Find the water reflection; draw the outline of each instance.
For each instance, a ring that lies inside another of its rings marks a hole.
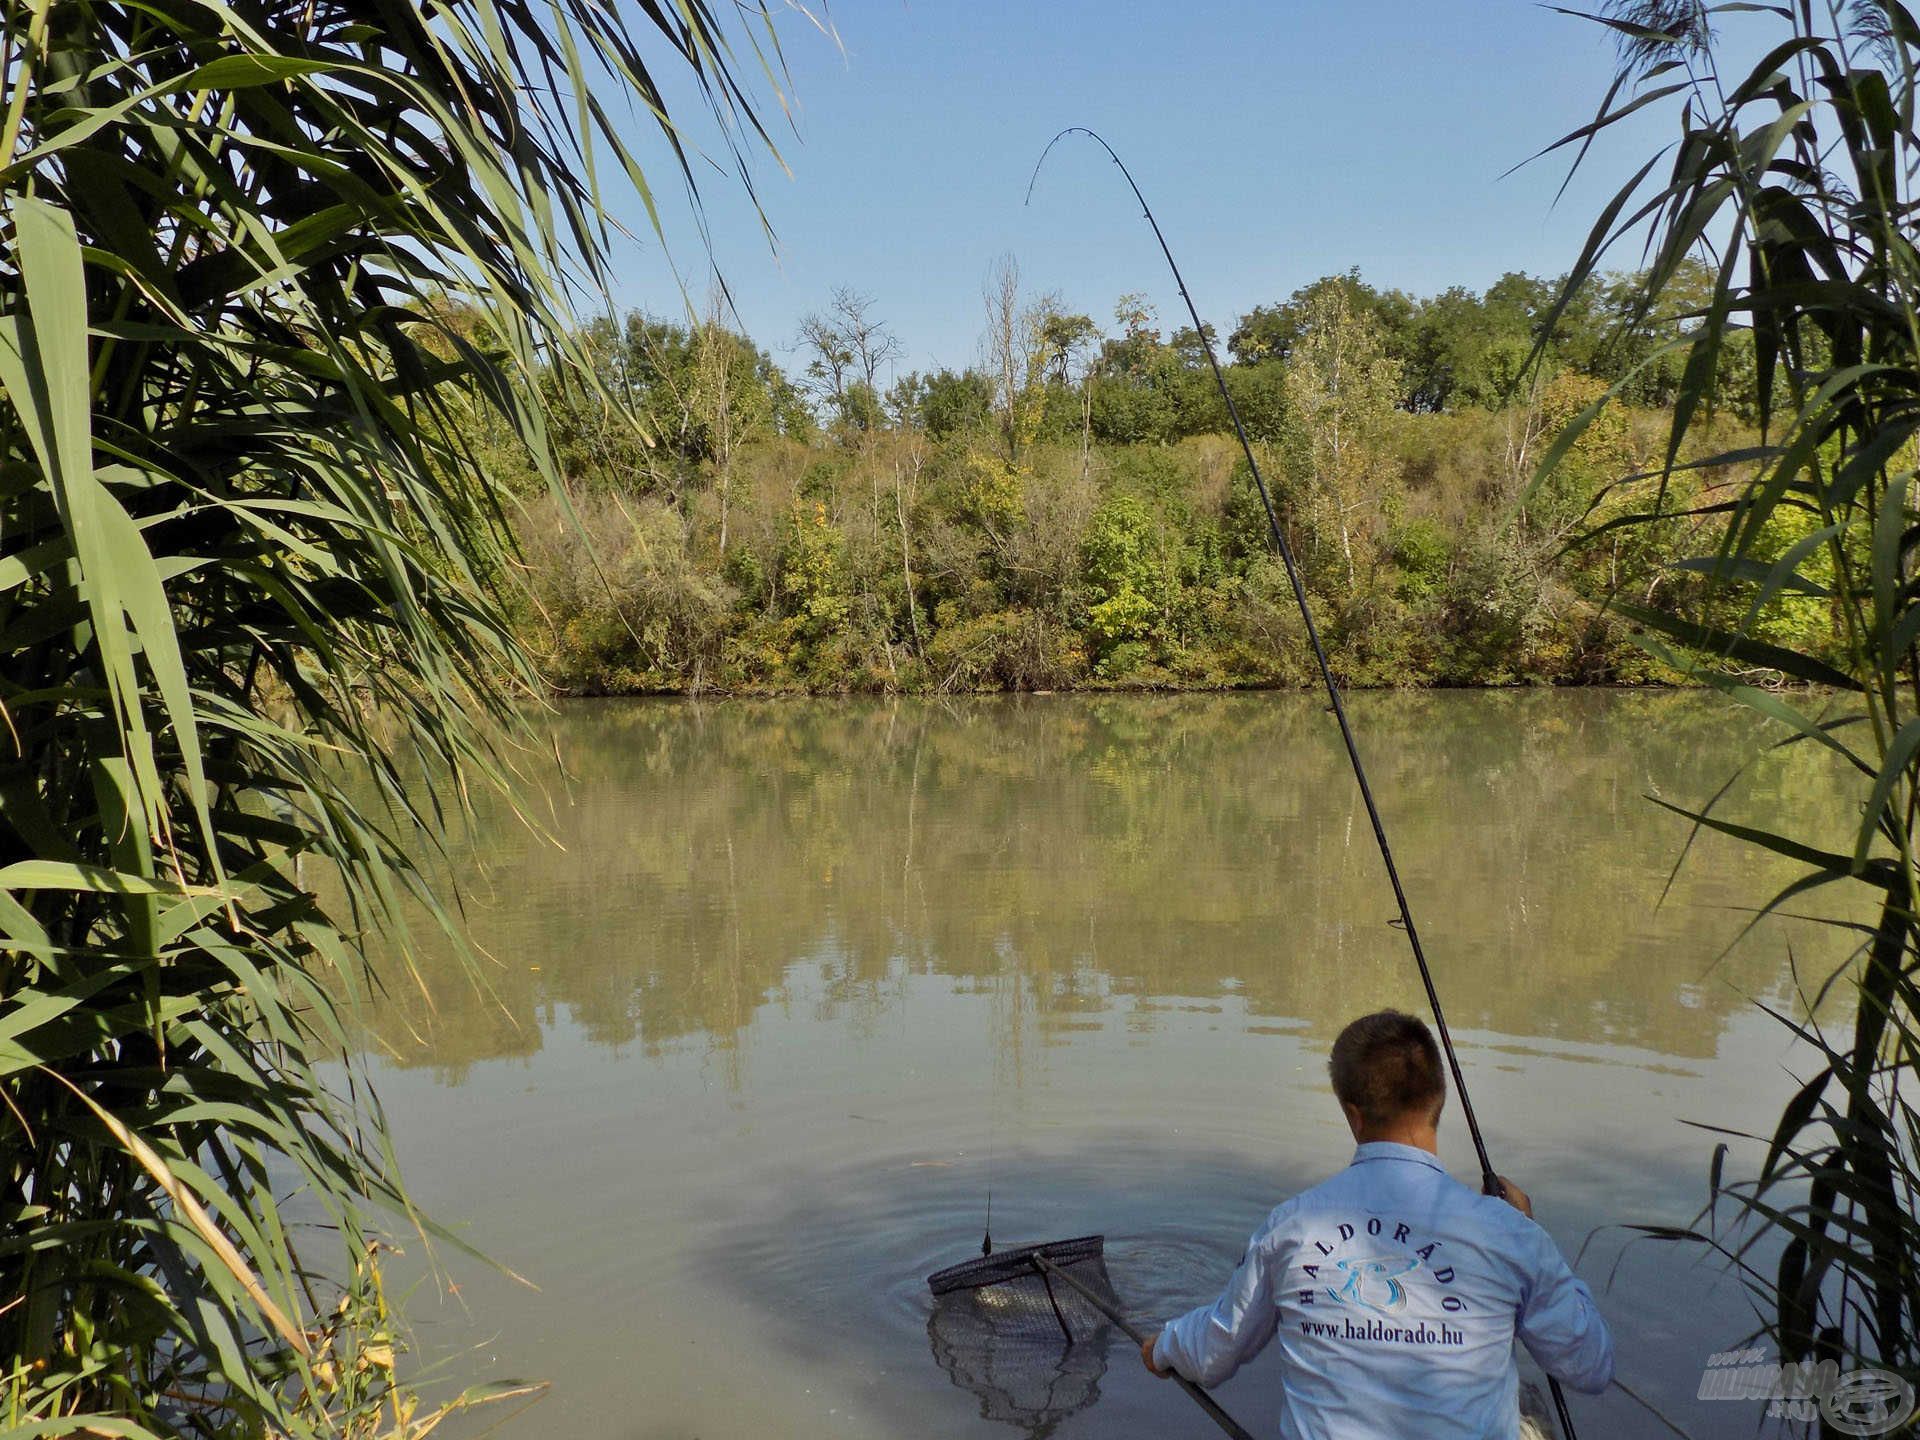
[[[461,1296],[408,1308],[454,1374],[550,1378],[552,1397],[508,1432],[680,1440],[691,1434],[1005,1435],[1004,1423],[1070,1435],[1194,1433],[1190,1402],[1121,1355],[1080,1354],[1033,1394],[1007,1395],[1006,1369],[931,1365],[927,1274],[975,1253],[988,1191],[1003,1242],[1105,1231],[1114,1283],[1136,1318],[1165,1317],[1209,1298],[1270,1206],[1346,1162],[1351,1144],[1324,1086],[1326,1044],[1356,1011],[1423,1002],[1336,736],[1322,708],[1300,695],[750,704],[599,703],[564,707],[551,730],[572,778],[532,806],[560,846],[495,810],[454,858],[491,985],[479,995],[444,954],[419,956],[423,987],[394,979],[368,1023],[391,1061],[377,1077],[414,1196],[542,1289],[463,1271]],[[1714,965],[1752,904],[1787,876],[1735,843],[1704,839],[1664,905],[1656,903],[1686,828],[1642,797],[1698,800],[1754,754],[1757,738],[1702,696],[1558,693],[1357,696],[1354,714],[1494,1151],[1568,1255],[1617,1221],[1686,1221],[1704,1194],[1710,1142],[1681,1121],[1765,1132],[1796,1084],[1779,1026],[1746,1002],[1787,988],[1784,937],[1809,964],[1833,959],[1833,935],[1773,924]],[[1739,1345],[1753,1322],[1739,1284],[1667,1247],[1624,1250],[1608,1230],[1579,1261],[1617,1329],[1623,1378],[1700,1435],[1758,1418],[1694,1400],[1706,1354]],[[1818,753],[1760,752],[1727,800],[1735,818],[1846,817]],[[1258,1434],[1279,1406],[1277,1371],[1250,1366],[1222,1398]],[[1593,1433],[1645,1434],[1646,1416],[1617,1394],[1592,1403]],[[1442,1126],[1442,1160],[1470,1178],[1474,1160],[1452,1115]]]
[[[506,814],[489,810],[458,859],[475,936],[490,953],[489,994],[476,994],[444,956],[423,956],[424,990],[393,985],[372,1027],[397,1060],[456,1074],[479,1059],[532,1053],[562,1011],[595,1043],[652,1053],[689,1040],[712,1048],[737,1086],[741,1035],[763,1008],[791,1004],[802,973],[812,1003],[872,1024],[895,1003],[903,975],[936,975],[992,997],[1002,1065],[1018,1072],[1030,1051],[1117,1011],[1143,1035],[1163,1023],[1164,997],[1229,1007],[1246,1024],[1327,1034],[1356,1010],[1413,992],[1404,940],[1386,924],[1391,904],[1344,758],[1323,708],[1301,696],[980,699],[956,702],[578,704],[562,710],[553,734],[570,773],[534,807],[561,843],[552,847]],[[1713,964],[1771,875],[1763,859],[1730,843],[1707,843],[1656,914],[1650,906],[1685,828],[1643,797],[1699,798],[1750,756],[1754,741],[1712,700],[1668,695],[1555,693],[1357,696],[1355,719],[1456,1027],[1693,1057],[1711,1056],[1725,1014],[1778,984],[1778,952],[1749,947]],[[1768,751],[1756,758],[1730,804],[1788,818],[1819,812],[1832,778],[1812,756]]]

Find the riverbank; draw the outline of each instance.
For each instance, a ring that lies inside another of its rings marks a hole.
[[[1222,683],[1157,682],[1135,678],[1109,681],[1091,679],[1075,684],[1034,688],[999,686],[911,688],[905,686],[864,688],[810,689],[797,685],[670,687],[606,690],[550,688],[546,695],[553,701],[649,700],[740,700],[923,699],[947,697],[1182,696],[1319,693],[1322,684],[1316,677],[1297,681],[1230,681]],[[1357,684],[1335,675],[1344,693],[1519,693],[1553,690],[1600,692],[1641,692],[1690,691],[1702,688],[1680,672],[1661,666],[1644,678],[1631,680],[1558,681],[1535,679],[1443,683],[1381,682]]]
[[[1106,689],[1200,691],[1309,686],[1318,680],[1287,575],[1270,548],[1263,507],[1235,442],[1207,434],[1164,445],[1029,444],[1014,461],[973,437],[934,442],[917,431],[890,431],[843,443],[767,440],[739,449],[726,481],[636,493],[613,486],[526,497],[516,519],[522,568],[510,587],[517,629],[556,692],[570,695],[931,693]],[[1713,468],[1676,475],[1665,501],[1611,478],[1656,464],[1663,413],[1637,412],[1564,463],[1551,494],[1530,491],[1531,451],[1510,449],[1516,431],[1547,435],[1587,390],[1570,375],[1532,410],[1391,416],[1364,490],[1334,506],[1310,473],[1310,453],[1275,442],[1261,459],[1337,675],[1352,688],[1636,684],[1676,679],[1637,645],[1610,598],[1688,600],[1701,578],[1670,563],[1693,549],[1692,516],[1634,528],[1632,540],[1568,548],[1578,528],[1640,505],[1699,510],[1729,478]],[[1821,600],[1790,594],[1771,599],[1758,627],[1779,643],[1803,643],[1831,628]],[[1754,560],[1791,546],[1795,536],[1766,533],[1754,545]]]

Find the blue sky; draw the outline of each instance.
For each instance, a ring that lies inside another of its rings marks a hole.
[[[842,0],[829,11],[839,45],[790,14],[781,23],[792,80],[794,129],[776,129],[791,176],[766,161],[755,172],[778,245],[770,249],[737,185],[714,173],[703,182],[714,251],[745,329],[791,367],[798,320],[842,284],[864,291],[906,345],[901,370],[971,362],[982,326],[981,283],[999,255],[1014,254],[1031,291],[1052,291],[1105,324],[1120,293],[1145,292],[1170,328],[1179,298],[1118,174],[1089,141],[1063,142],[1049,161],[1031,206],[1022,203],[1029,176],[1050,136],[1074,123],[1098,128],[1124,157],[1154,206],[1205,316],[1226,331],[1237,315],[1322,275],[1356,265],[1371,282],[1426,293],[1457,283],[1481,288],[1508,270],[1562,273],[1610,191],[1671,134],[1672,120],[1648,116],[1597,148],[1583,176],[1554,207],[1563,167],[1548,159],[1501,179],[1512,165],[1591,117],[1612,73],[1613,43],[1601,27],[1519,0],[1377,0],[1374,4],[1178,3]],[[644,241],[624,248],[616,304],[675,314],[683,303],[636,204],[619,210]],[[706,255],[684,206],[663,206],[673,262],[696,290],[705,289]]]

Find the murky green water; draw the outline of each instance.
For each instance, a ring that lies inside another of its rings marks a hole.
[[[429,958],[426,1000],[399,981],[375,1021],[381,1087],[416,1196],[539,1287],[534,1291],[447,1256],[457,1293],[424,1278],[409,1307],[424,1344],[460,1375],[545,1377],[551,1396],[503,1425],[508,1436],[1009,1435],[1004,1402],[938,1364],[923,1275],[977,1249],[989,1179],[1000,1242],[1105,1230],[1120,1292],[1149,1318],[1210,1298],[1267,1208],[1345,1162],[1352,1147],[1324,1087],[1324,1047],[1352,1014],[1422,998],[1329,716],[1302,696],[991,699],[940,703],[598,703],[566,707],[552,728],[571,777],[532,811],[560,845],[497,813],[461,860],[474,935],[492,956],[487,997]],[[1496,1161],[1534,1193],[1539,1217],[1599,1289],[1619,1339],[1621,1377],[1700,1435],[1753,1433],[1758,1406],[1693,1400],[1705,1357],[1746,1337],[1750,1315],[1736,1286],[1687,1251],[1622,1244],[1617,1222],[1687,1219],[1703,1196],[1710,1138],[1682,1122],[1765,1127],[1793,1086],[1785,1034],[1751,1000],[1789,1001],[1788,941],[1804,970],[1836,955],[1829,933],[1793,921],[1771,925],[1716,959],[1783,873],[1729,842],[1703,841],[1659,904],[1686,827],[1644,797],[1699,801],[1755,754],[1757,735],[1702,696],[1557,694],[1358,696],[1353,711]],[[1081,1354],[1061,1435],[1209,1434],[1206,1420],[1120,1349]],[[1727,800],[1732,815],[1788,815],[1831,840],[1846,818],[1831,774],[1810,757],[1762,754]],[[1619,1394],[1577,1405],[1585,1437],[1656,1433],[1645,1414]],[[1271,1433],[1272,1370],[1256,1365],[1221,1396],[1256,1433]],[[1469,1181],[1477,1169],[1457,1118],[1443,1126],[1443,1159]]]

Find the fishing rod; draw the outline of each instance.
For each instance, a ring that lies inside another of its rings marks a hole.
[[[1316,625],[1301,572],[1280,524],[1272,497],[1205,327],[1169,245],[1137,182],[1112,146],[1099,134],[1088,127],[1070,126],[1056,134],[1043,151],[1030,180],[1025,203],[1029,204],[1041,169],[1056,144],[1069,135],[1084,135],[1102,148],[1122,174],[1135,197],[1171,271],[1249,467],[1267,520],[1270,537],[1282,562],[1342,738],[1399,911],[1398,925],[1407,936],[1482,1174],[1483,1193],[1503,1197],[1506,1189],[1495,1171],[1467,1089],[1440,1000],[1340,690]],[[1576,1440],[1572,1418],[1559,1381],[1548,1375],[1552,1398],[1565,1440]]]

